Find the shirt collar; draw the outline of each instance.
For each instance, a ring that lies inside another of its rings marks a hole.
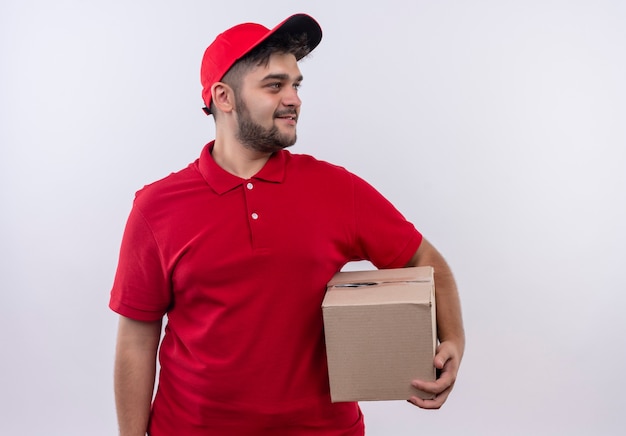
[[[241,185],[245,179],[243,179],[228,172],[219,166],[212,157],[211,152],[214,145],[214,141],[212,141],[203,148],[199,161],[198,166],[199,171],[205,180],[219,196]],[[272,155],[260,171],[251,178],[273,183],[282,183],[285,175],[285,168],[289,153],[287,150],[282,150],[272,154]]]

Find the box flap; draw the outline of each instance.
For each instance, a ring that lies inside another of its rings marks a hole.
[[[324,307],[328,306],[386,304],[406,303],[423,304],[431,304],[434,299],[434,269],[428,265],[423,267],[416,267],[382,270],[338,272],[327,285],[327,292],[322,305]],[[408,286],[397,286],[404,284]]]
[[[327,286],[331,287],[340,285],[348,287],[353,284],[355,288],[361,285],[366,286],[371,283],[392,282],[410,281],[421,282],[429,282],[433,281],[434,275],[434,269],[430,266],[422,266],[420,267],[414,267],[364,271],[346,271],[338,272],[330,281]]]
[[[400,304],[415,304],[432,305],[434,298],[434,288],[431,282],[422,282],[404,281],[402,282],[389,282],[350,287],[344,287],[340,284],[329,288],[322,303],[322,307],[335,306],[355,306]]]

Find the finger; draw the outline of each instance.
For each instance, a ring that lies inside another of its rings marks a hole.
[[[446,401],[452,388],[450,388],[437,395],[432,398],[426,399],[421,398],[417,396],[412,396],[408,401],[414,405],[420,408],[425,409],[437,409],[441,408]]]
[[[438,348],[434,358],[434,367],[440,370],[443,369],[447,362],[453,358],[453,354],[451,349],[447,345],[447,343],[442,343]]]
[[[412,381],[412,385],[416,388],[425,392],[435,394],[439,394],[452,385],[455,381],[456,372],[452,364],[451,360],[444,365],[443,369],[439,370],[439,374],[437,379],[433,381],[426,381],[418,379]]]
[[[414,380],[411,383],[413,387],[428,394],[439,395],[451,386],[453,382],[452,376],[446,372],[442,372],[440,378],[434,381]]]

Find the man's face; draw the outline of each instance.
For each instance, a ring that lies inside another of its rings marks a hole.
[[[243,77],[239,91],[235,91],[235,109],[238,125],[237,138],[245,146],[253,150],[261,152],[274,152],[292,145],[296,142],[296,126],[300,110],[301,102],[298,96],[298,88],[302,80],[302,76],[298,67],[296,59],[292,54],[272,54],[267,66],[261,65],[254,68]]]

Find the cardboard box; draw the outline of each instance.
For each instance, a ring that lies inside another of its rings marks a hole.
[[[433,360],[437,343],[434,272],[432,267],[414,267],[397,269],[339,272],[328,284],[326,294],[322,304],[332,402],[375,400],[406,400],[415,394],[425,399],[430,396],[410,386],[412,379],[435,380],[436,376]]]

